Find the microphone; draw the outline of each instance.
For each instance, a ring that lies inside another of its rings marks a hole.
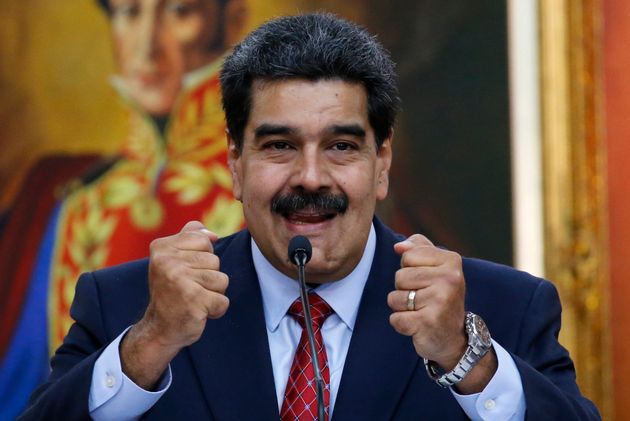
[[[300,287],[300,296],[304,311],[305,320],[305,324],[311,352],[311,358],[315,376],[318,407],[318,421],[325,421],[324,390],[324,383],[321,374],[317,356],[315,341],[312,325],[312,319],[306,286],[305,275],[305,267],[312,255],[312,247],[310,242],[307,237],[299,235],[291,239],[288,246],[288,256],[290,261],[298,267],[298,280]]]
[[[290,261],[296,265],[300,266],[300,265],[304,266],[310,259],[312,255],[312,247],[310,242],[307,237],[299,235],[292,238],[289,243],[288,250],[288,254]]]

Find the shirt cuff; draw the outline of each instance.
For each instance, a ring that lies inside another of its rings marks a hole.
[[[494,375],[482,392],[468,395],[459,395],[452,387],[450,390],[457,401],[468,417],[475,421],[484,420],[524,420],[526,405],[520,374],[513,359],[506,350],[493,340],[493,345],[497,358],[498,367]]]
[[[89,397],[89,408],[90,416],[95,420],[132,420],[138,418],[152,407],[166,391],[170,387],[172,376],[170,365],[159,381],[155,392],[147,391],[138,386],[123,373],[120,360],[119,347],[121,340],[130,328],[129,327],[108,345],[96,361],[94,366]]]

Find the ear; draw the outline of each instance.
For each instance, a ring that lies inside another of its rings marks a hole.
[[[249,8],[246,0],[231,0],[226,3],[223,16],[225,32],[225,47],[230,48],[241,40],[245,34],[244,33],[249,16]]]
[[[228,164],[232,177],[232,188],[234,197],[240,201],[242,196],[242,172],[241,151],[230,134],[229,130],[226,129],[226,133],[228,145],[228,155],[227,153]]]
[[[389,137],[385,139],[377,151],[376,166],[376,196],[377,200],[384,200],[388,193],[389,177],[389,173],[392,161],[392,152],[393,130]]]

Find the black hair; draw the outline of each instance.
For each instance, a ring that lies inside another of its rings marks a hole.
[[[391,134],[399,105],[398,91],[394,64],[380,43],[362,27],[328,13],[315,13],[280,18],[269,21],[250,33],[225,60],[220,76],[223,106],[228,129],[237,146],[241,147],[245,127],[249,116],[251,104],[251,88],[254,80],[279,80],[297,78],[310,80],[335,79],[363,84],[367,92],[369,121],[374,131],[378,148]]]
[[[109,3],[109,0],[98,0],[98,2],[103,9],[108,13],[112,12],[111,11],[111,7]]]

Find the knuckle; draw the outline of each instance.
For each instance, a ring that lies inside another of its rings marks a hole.
[[[396,313],[392,313],[389,318],[390,325],[394,328],[397,332],[402,334],[402,333],[399,328],[400,320],[400,314]]]
[[[180,242],[188,245],[193,248],[202,250],[211,251],[212,249],[211,242],[209,238],[200,231],[196,230],[197,231],[186,231],[178,234]]]
[[[428,330],[433,330],[433,331],[441,328],[440,317],[438,312],[431,312],[426,316],[425,320],[425,324]]]
[[[195,240],[198,236],[196,232],[197,231],[184,231],[176,235],[179,242],[187,242]]]
[[[224,315],[227,310],[229,306],[229,300],[224,296],[219,294],[215,294],[208,308],[208,317],[215,319],[220,317]]]
[[[168,254],[163,252],[161,249],[157,248],[152,248],[150,256],[150,264],[155,267],[160,267],[165,266],[169,259]]]
[[[195,325],[205,322],[207,319],[206,312],[202,310],[199,308],[195,308],[195,310],[191,311],[189,316],[192,321],[193,321]]]
[[[426,238],[422,235],[418,233],[415,233],[408,237],[408,240],[415,242],[421,241],[425,239]]]
[[[217,275],[216,279],[217,285],[216,287],[218,292],[225,293],[229,285],[229,279],[228,275],[225,274],[217,271]]]
[[[459,263],[461,264],[462,260],[462,259],[461,255],[456,252],[452,251],[448,251],[448,253],[450,257],[454,262]]]
[[[395,285],[396,289],[402,289],[405,283],[406,271],[403,269],[399,269],[395,274]]]
[[[220,260],[218,256],[212,253],[208,254],[208,265],[211,269],[215,270],[219,270],[220,268]]]
[[[401,265],[403,268],[407,267],[411,265],[411,254],[408,250],[407,252],[403,253],[401,257]]]
[[[451,267],[446,270],[443,275],[443,278],[446,283],[453,288],[458,289],[464,285],[464,278],[463,273],[460,267],[454,266],[456,267]]]
[[[390,322],[397,332],[403,335],[407,336],[411,336],[413,332],[413,328],[412,321],[409,317],[403,317],[407,315],[395,313],[390,316]]]
[[[410,240],[416,244],[423,245],[432,245],[432,242],[425,236],[421,234],[416,233],[409,237],[409,241]]]
[[[182,288],[180,295],[181,298],[184,303],[197,303],[199,300],[199,294],[195,287],[189,286],[188,287]]]
[[[404,318],[402,319],[401,328],[401,333],[402,333],[407,336],[411,336],[413,333],[413,327],[408,318]]]
[[[201,272],[200,276],[203,284],[206,289],[220,293],[224,293],[227,288],[229,281],[229,277],[225,274],[217,271],[211,270]]]
[[[446,306],[447,306],[450,301],[450,295],[444,291],[440,291],[436,292],[433,298],[433,303],[439,308]]]
[[[396,291],[392,291],[388,294],[387,298],[387,302],[388,306],[392,309],[394,309],[397,307],[396,304]]]
[[[152,240],[149,245],[149,249],[151,253],[152,254],[156,252],[160,249],[161,246],[163,241],[161,238],[157,238],[157,239]]]
[[[166,278],[171,281],[174,281],[185,278],[186,274],[185,268],[179,264],[167,264],[163,266],[163,272]]]
[[[192,220],[188,222],[182,227],[182,232],[186,232],[192,230],[198,230],[204,228],[204,226],[200,221],[194,220]]]
[[[416,282],[420,277],[420,273],[419,268],[407,267],[399,270],[396,274],[395,280],[396,288],[400,290],[404,290],[413,289],[413,286],[417,284]]]
[[[463,283],[463,275],[460,269],[455,268],[457,269],[452,270],[450,274],[450,280],[452,284],[456,287]]]

